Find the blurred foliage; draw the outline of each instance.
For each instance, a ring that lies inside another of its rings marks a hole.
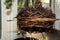
[[[25,7],[26,6],[27,7],[29,3],[29,0],[24,0],[26,1],[22,0],[18,0],[18,12],[22,10],[21,9]],[[23,4],[24,2],[24,6]]]
[[[6,9],[10,9],[12,5],[12,0],[6,0]]]
[[[30,0],[24,0],[26,1],[22,0],[18,0],[18,12],[22,10],[21,9],[25,7],[29,7]],[[6,8],[9,9],[11,8],[12,4],[12,0],[6,0]],[[33,6],[35,6],[35,1],[37,0],[32,0]],[[24,2],[24,6],[23,4]]]
[[[23,9],[22,3],[23,5],[23,0],[18,0],[18,13],[21,9],[22,7]]]
[[[24,34],[26,34],[26,31],[20,30],[18,32],[17,30],[17,35]]]
[[[18,12],[22,10],[20,9],[23,9],[25,7],[29,7],[30,3],[30,0],[24,0],[26,1],[22,0],[18,0]],[[37,0],[32,0],[33,6],[35,6],[35,1]],[[24,6],[23,4],[24,2]]]
[[[18,0],[18,12],[22,10],[21,9],[25,7],[29,7],[29,3],[31,3],[29,1],[31,0],[24,0],[26,1],[22,0]],[[24,2],[24,6],[23,4]]]

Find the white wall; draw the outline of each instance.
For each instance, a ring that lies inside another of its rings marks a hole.
[[[11,15],[7,15],[6,10],[6,5],[4,4],[5,0],[1,0],[1,2],[2,6],[1,4],[2,9],[1,7],[2,11],[2,39],[0,40],[12,40],[16,38],[17,37],[16,33],[12,32],[18,29],[17,28],[16,21],[7,22],[7,20],[14,20],[12,19],[16,16],[17,12],[17,0],[14,0],[13,4],[12,9]],[[12,37],[12,35],[13,35],[13,36]]]
[[[55,0],[55,9],[56,19],[60,19],[60,0]],[[60,30],[60,20],[58,21],[56,21],[55,24],[55,29]]]

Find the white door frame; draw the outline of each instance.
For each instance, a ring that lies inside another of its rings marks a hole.
[[[1,11],[2,15],[1,13],[2,17],[2,36],[1,40],[11,40],[15,39],[17,35],[15,35],[17,34],[12,31],[15,31],[17,28],[16,22],[17,23],[16,21],[7,22],[7,20],[13,20],[13,19],[17,14],[17,0],[14,0],[12,7],[12,11],[10,15],[7,15],[6,10],[6,5],[4,4],[5,0],[1,0]]]

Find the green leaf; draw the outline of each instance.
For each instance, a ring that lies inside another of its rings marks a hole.
[[[12,0],[6,0],[7,4],[9,2],[12,2]]]
[[[23,33],[25,34],[26,32],[22,30],[19,30],[17,33],[17,35],[19,35]]]
[[[12,0],[6,0],[7,5],[6,3],[6,9],[10,9],[12,5]]]
[[[12,5],[11,3],[6,5],[6,9],[10,9]]]

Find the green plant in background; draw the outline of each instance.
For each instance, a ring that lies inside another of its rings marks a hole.
[[[26,34],[26,32],[22,30],[18,30],[20,31],[17,31],[17,35],[24,34]]]
[[[22,9],[23,7],[24,9],[25,1],[25,0],[18,0],[18,14]]]
[[[33,6],[34,8],[35,6],[35,4],[36,0],[32,0]]]
[[[29,5],[29,1],[31,0],[18,0],[18,12],[21,11],[22,8],[30,6]]]
[[[12,0],[6,0],[6,9],[10,9],[12,5]]]
[[[22,7],[23,1],[24,0],[18,0],[18,13],[21,9],[22,8],[24,7]]]
[[[30,5],[30,0],[18,0],[18,12],[22,10],[20,9],[23,9],[25,7],[29,7]],[[35,4],[36,0],[32,0],[33,6],[35,6]]]

